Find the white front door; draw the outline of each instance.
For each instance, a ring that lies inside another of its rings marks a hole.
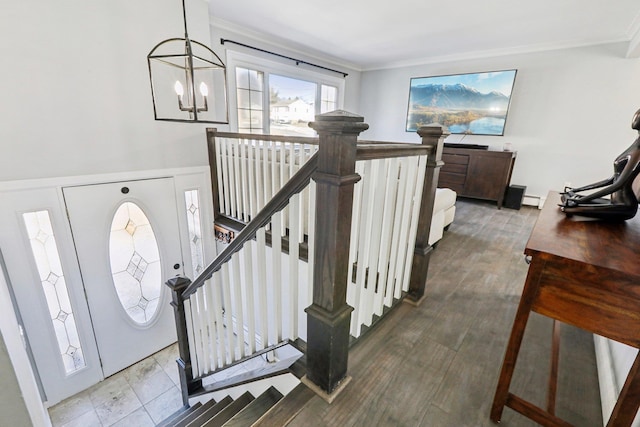
[[[174,183],[172,178],[153,179],[71,187],[64,187],[63,191],[98,350],[105,377],[114,374],[174,342],[176,338],[173,310],[170,305],[170,293],[165,283],[169,278],[183,273],[183,268]]]

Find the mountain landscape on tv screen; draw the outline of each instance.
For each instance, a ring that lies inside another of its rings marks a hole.
[[[482,93],[475,89],[466,85],[460,83],[456,84],[424,84],[411,87],[407,128],[408,132],[414,130],[421,126],[433,123],[439,123],[447,126],[452,133],[462,133],[500,135],[502,134],[509,102],[509,97],[499,92]]]
[[[424,106],[452,109],[483,109],[488,110],[493,108],[497,108],[501,110],[506,110],[509,103],[509,98],[505,95],[498,92],[482,93],[471,87],[461,84],[448,85],[444,84],[429,84],[411,88],[412,102]]]

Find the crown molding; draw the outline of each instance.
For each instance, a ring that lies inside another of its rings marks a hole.
[[[630,40],[628,49],[626,55],[627,58],[640,58],[640,11],[635,17],[627,32]]]
[[[363,68],[362,72],[388,69],[401,68],[424,65],[471,60],[514,55],[535,53],[576,48],[624,42],[629,42],[627,37],[594,41],[571,41],[559,43],[553,43],[522,46],[500,49],[495,49],[480,51],[467,52],[458,54],[444,55],[418,59],[381,64],[374,64]]]

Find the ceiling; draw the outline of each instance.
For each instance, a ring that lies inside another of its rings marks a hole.
[[[468,0],[448,1],[418,0],[326,0],[320,1],[298,0],[208,0],[213,25],[259,36],[272,44],[283,45],[316,57],[328,58],[334,62],[363,70],[432,62],[579,46],[613,42],[628,42],[637,37],[640,26],[640,2],[636,0],[545,0],[525,1],[503,0]]]

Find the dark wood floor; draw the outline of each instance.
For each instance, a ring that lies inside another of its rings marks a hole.
[[[351,350],[349,362],[349,373],[354,379],[331,406],[318,397],[313,397],[290,425],[295,426],[494,426],[489,419],[490,408],[506,343],[527,271],[523,249],[538,213],[537,209],[524,207],[519,211],[506,209],[498,210],[492,204],[458,200],[456,219],[433,253],[427,288],[427,299],[418,309],[403,303]],[[599,394],[592,335],[563,324],[562,333],[557,415],[579,427],[602,426]],[[534,313],[529,321],[511,391],[539,405],[544,406],[550,349],[551,321]],[[506,408],[501,426],[536,426],[533,422]]]

